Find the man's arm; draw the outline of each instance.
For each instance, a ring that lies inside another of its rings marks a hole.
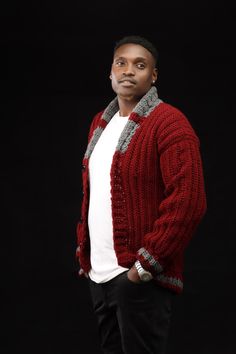
[[[161,140],[163,144],[159,144],[160,154],[160,164],[163,180],[165,187],[165,198],[161,203],[159,209],[160,216],[154,223],[152,231],[145,235],[144,240],[143,247],[138,250],[137,257],[144,269],[148,270],[154,276],[162,272],[166,266],[178,253],[183,251],[189,242],[196,228],[206,211],[206,199],[204,185],[201,156],[200,155],[198,138],[191,131],[187,133],[184,128],[175,135],[168,137],[168,129],[165,133],[167,138]]]

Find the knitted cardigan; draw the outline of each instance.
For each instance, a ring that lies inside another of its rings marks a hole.
[[[152,273],[154,280],[164,287],[170,288],[177,293],[183,292],[183,261],[184,251],[206,210],[206,201],[202,168],[202,163],[199,148],[199,140],[189,122],[182,112],[158,98],[156,88],[152,87],[134,108],[120,137],[113,157],[111,169],[111,195],[114,247],[119,265],[130,268],[138,258],[144,268]],[[94,118],[91,125],[88,139],[89,143],[83,159],[82,172],[83,196],[81,211],[81,218],[77,225],[77,235],[78,245],[76,253],[81,267],[81,274],[88,273],[91,267],[90,258],[90,243],[88,226],[89,188],[89,159],[96,144],[106,126],[115,113],[119,110],[117,96],[105,110],[97,114]]]

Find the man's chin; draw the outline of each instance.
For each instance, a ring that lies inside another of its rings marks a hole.
[[[118,97],[122,99],[122,100],[131,101],[131,102],[134,101],[139,101],[141,96],[136,93],[137,92],[133,92],[126,90],[122,90],[117,93]]]

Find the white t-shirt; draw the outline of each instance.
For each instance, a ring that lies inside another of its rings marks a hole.
[[[90,192],[90,197],[88,219],[89,232],[90,236],[91,254],[91,269],[89,273],[90,278],[97,283],[101,283],[106,282],[128,269],[118,265],[117,259],[114,248],[113,235],[113,230],[111,204],[111,194],[110,173],[113,156],[120,136],[128,120],[128,117],[121,117],[118,111],[110,121],[102,133],[90,157],[89,162]]]

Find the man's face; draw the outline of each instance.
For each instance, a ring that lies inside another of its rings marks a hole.
[[[138,101],[150,88],[152,84],[157,78],[157,71],[155,68],[155,62],[153,57],[151,53],[146,49],[140,45],[134,44],[124,44],[115,51],[111,71],[112,87],[116,94],[121,98],[134,101]]]

